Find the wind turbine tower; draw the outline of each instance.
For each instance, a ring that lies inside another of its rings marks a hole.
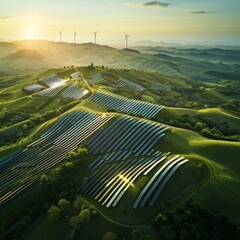
[[[93,32],[94,34],[94,42],[96,45],[97,40],[97,36],[98,30],[97,32]]]
[[[62,31],[59,31],[60,43],[62,42]]]
[[[75,45],[77,41],[77,36],[78,36],[75,30],[74,32],[74,41]]]
[[[129,35],[128,35],[125,33],[126,47],[127,50],[128,46],[128,38],[131,36]]]

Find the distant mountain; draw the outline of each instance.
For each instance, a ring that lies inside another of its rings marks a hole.
[[[160,46],[183,46],[183,44],[177,43],[169,43],[161,41],[162,42],[157,42],[149,40],[143,40],[141,41],[135,41],[132,43],[133,45],[141,47],[142,46],[153,46],[151,47]]]
[[[159,43],[149,40],[144,40],[140,41],[135,41],[134,44],[140,46],[155,46],[159,45]]]
[[[217,82],[221,80],[221,73],[229,73],[223,76],[228,78],[234,74],[234,80],[239,70],[240,53],[239,49],[234,50],[214,48],[204,49],[194,47],[173,47],[165,45],[159,46],[141,46],[128,49],[118,49],[105,45],[101,45],[90,43],[79,44],[44,41],[33,41],[21,41],[10,43],[0,42],[0,66],[1,72],[10,73],[35,72],[41,70],[73,65],[78,66],[86,66],[92,63],[96,66],[107,66],[128,69],[132,69],[155,72],[188,79],[190,78],[201,81],[210,81]],[[150,42],[145,40],[145,44]],[[214,75],[213,73],[208,71],[214,71]]]
[[[4,71],[18,72],[25,71],[32,71],[41,70],[46,68],[59,67],[74,65],[89,65],[90,63],[94,63],[94,65],[105,65],[110,67],[127,68],[133,68],[141,70],[158,71],[158,67],[164,63],[160,59],[153,55],[143,54],[137,50],[133,49],[118,49],[103,45],[99,45],[91,43],[78,44],[62,43],[43,41],[18,41],[6,46],[6,43],[0,43],[0,69],[4,69]]]

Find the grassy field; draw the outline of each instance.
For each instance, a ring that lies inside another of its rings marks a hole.
[[[48,220],[47,216],[44,216],[40,221],[36,222],[32,228],[20,239],[23,240],[31,240],[35,239],[42,240],[49,239],[56,240],[65,239],[70,234],[72,229],[69,226],[69,218],[62,219],[57,222],[53,222]],[[123,227],[109,223],[107,220],[98,215],[91,219],[89,224],[85,227],[83,232],[81,234],[81,239],[91,240],[94,239],[98,239],[102,236],[107,232],[113,232],[123,239],[128,237],[131,234],[132,230],[131,228],[127,229]]]
[[[170,142],[173,147],[178,152],[200,160],[206,163],[210,168],[212,173],[212,177],[218,184],[222,186],[221,189],[222,194],[226,194],[240,203],[240,174],[239,165],[240,147],[240,143],[230,142],[211,140],[203,138],[196,134],[192,132],[187,130],[177,129],[173,129],[171,133],[168,137]],[[221,209],[223,205],[222,202],[216,201],[215,204],[214,209]],[[234,221],[237,221],[236,215],[233,210],[233,212],[229,213],[229,216],[235,216]],[[231,202],[225,202],[224,206],[227,205],[231,205]],[[196,197],[201,195],[201,189],[199,194],[197,192]],[[206,202],[208,196],[205,194]],[[222,196],[217,196],[220,198]]]
[[[43,218],[35,224],[35,226],[27,233],[23,235],[20,239],[23,240],[34,240],[32,239],[40,240],[51,239],[53,240],[64,239],[65,236],[69,233],[68,222],[69,219],[61,219],[58,221],[57,222],[49,221],[46,216]]]
[[[240,118],[240,117],[234,115],[221,109],[222,108],[210,108],[206,109],[198,110],[183,108],[177,108],[165,107],[160,113],[158,116],[164,119],[166,119],[180,117],[187,114],[188,115],[192,118],[197,121],[198,120],[205,119],[208,121],[213,122],[217,125],[219,125],[224,122],[230,123],[229,124],[229,125],[235,128],[240,129],[240,124],[239,126]]]
[[[221,214],[227,216],[231,221],[237,223],[235,224],[239,224],[240,222],[239,218],[240,210],[239,208],[240,200],[232,195],[231,193],[227,191],[219,184],[212,180],[192,196],[192,199],[196,202],[208,208],[213,212],[216,214]]]

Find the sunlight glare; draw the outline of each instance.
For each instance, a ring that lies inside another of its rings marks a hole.
[[[27,37],[27,38],[31,39],[35,39],[36,38],[37,30],[35,27],[31,26],[27,28],[26,29],[25,33]]]
[[[123,175],[121,174],[119,174],[119,178],[122,179],[127,185],[130,181],[130,179],[129,179]],[[134,184],[132,183],[131,182],[131,186],[134,187]]]

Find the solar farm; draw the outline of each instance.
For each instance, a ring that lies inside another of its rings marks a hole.
[[[44,97],[53,98],[61,91],[66,87],[66,84],[65,83],[61,85],[56,87],[51,87],[47,89],[43,90],[37,93],[39,94],[39,95]]]
[[[151,155],[136,159],[133,158],[129,160],[119,161],[118,164],[112,164],[111,167],[106,165],[93,172],[80,191],[82,193],[94,199],[106,207],[117,207],[120,201],[127,192],[128,188],[134,187],[134,182],[139,178],[143,176],[150,176],[153,170],[161,165],[161,167],[150,179],[141,191],[132,207],[137,209],[138,205],[142,208],[148,206],[153,207],[161,192],[168,181],[177,169],[182,165],[188,161],[184,157],[176,156],[167,161],[166,161],[168,153],[160,153],[155,156]],[[97,180],[101,175],[101,181]],[[165,161],[164,165],[160,164]]]
[[[33,84],[23,89],[29,92],[33,92],[33,93],[41,91],[43,88],[44,90],[44,86],[40,85],[37,83],[33,83]]]
[[[77,83],[74,83],[71,85],[67,88],[66,88],[62,94],[62,97],[67,98],[79,100],[83,98],[83,97],[89,93],[89,91],[83,87],[81,89]]]
[[[54,75],[53,76],[49,76],[42,79],[39,81],[41,82],[46,85],[46,86],[50,88],[54,88],[62,85],[67,82],[67,80],[60,78]]]
[[[72,100],[94,102],[108,109],[110,113],[94,113],[79,109],[61,116],[35,141],[0,159],[1,194],[0,204],[3,204],[16,196],[37,180],[40,176],[64,160],[69,152],[84,144],[91,156],[91,160],[88,165],[90,175],[81,187],[79,192],[85,196],[89,197],[108,208],[117,207],[128,191],[140,178],[147,177],[148,181],[139,190],[132,205],[133,209],[153,206],[167,183],[178,169],[189,161],[183,157],[156,147],[165,139],[170,127],[148,120],[159,114],[164,107],[156,104],[130,99],[111,93],[95,91],[91,95],[85,84],[79,72],[75,72],[70,75],[73,80],[66,79],[53,75],[41,79],[24,88],[28,92],[35,93],[39,96],[50,99],[61,98]],[[120,77],[117,82],[118,87],[128,88],[136,92],[142,92],[146,89],[140,85]],[[101,82],[104,78],[100,72],[89,77],[89,84],[95,84]],[[155,88],[167,88],[162,84],[154,84]],[[116,111],[122,114],[115,115]]]
[[[74,72],[76,73],[72,73],[71,76],[73,78],[81,82],[82,81],[82,77],[80,76],[79,72]]]
[[[162,152],[154,150],[154,146],[159,140],[165,136],[165,132],[168,128],[158,124],[150,123],[144,120],[137,120],[127,117],[120,117],[107,128],[97,134],[89,141],[86,144],[90,152],[97,156],[88,167],[93,171],[91,175],[81,188],[80,192],[96,200],[103,205],[107,207],[116,207],[129,188],[134,185],[135,181],[142,176],[149,176],[155,168],[161,167],[151,178],[139,195],[133,207],[136,208],[143,195],[145,197],[140,207],[144,207],[149,198],[160,182],[161,184],[158,192],[153,195],[149,204],[151,206],[153,206],[162,190],[175,171],[182,165],[188,161],[184,157],[176,156],[167,161],[170,152]],[[147,192],[146,197],[145,192]]]
[[[94,101],[106,107],[108,107],[117,111],[120,111],[125,113],[143,117],[148,118],[154,117],[157,114],[165,107],[163,106],[154,104],[140,101],[123,98],[123,97],[111,94],[99,92],[95,92],[89,99],[89,100]]]
[[[117,80],[117,86],[121,88],[127,88],[133,91],[140,92],[142,92],[146,89],[139,84],[137,84],[131,81],[121,78]]]
[[[168,84],[154,83],[151,87],[152,90],[161,91],[162,92],[166,92],[171,91],[171,86],[167,85]]]
[[[90,84],[94,84],[98,83],[103,80],[104,80],[104,79],[101,74],[98,73],[90,77],[89,82]]]
[[[32,93],[36,93],[40,96],[53,99],[60,94],[63,98],[76,100],[80,100],[86,96],[89,92],[88,90],[83,87],[80,86],[78,82],[82,82],[82,79],[78,72],[74,72],[76,73],[71,74],[71,77],[78,81],[71,84],[68,83],[68,80],[63,79],[56,76],[52,76],[46,77],[40,80],[39,79],[39,83],[36,82],[24,88],[25,91]]]
[[[215,180],[215,172],[223,179],[225,173],[218,169],[224,156],[231,151],[237,156],[236,146],[230,142],[226,149],[221,141],[206,138],[200,135],[197,127],[202,126],[188,124],[187,119],[198,121],[205,118],[223,123],[227,114],[215,109],[210,112],[206,109],[200,110],[170,107],[166,104],[165,99],[180,100],[178,89],[187,88],[186,92],[190,92],[190,88],[182,78],[176,84],[172,81],[168,81],[168,77],[160,76],[154,73],[132,71],[88,66],[90,67],[69,67],[34,75],[31,80],[22,80],[21,91],[17,92],[19,101],[13,101],[9,98],[9,105],[4,101],[0,102],[8,109],[17,113],[16,117],[20,121],[8,126],[6,121],[2,123],[7,125],[1,130],[19,136],[17,140],[0,147],[2,151],[0,158],[0,208],[9,211],[8,206],[12,207],[20,201],[23,206],[38,189],[49,195],[49,203],[45,209],[44,224],[48,222],[49,210],[52,205],[62,208],[56,204],[62,197],[72,203],[70,210],[65,212],[61,210],[61,220],[65,221],[68,228],[71,217],[77,211],[74,206],[76,197],[81,199],[81,211],[88,209],[97,211],[98,216],[91,222],[105,221],[130,226],[139,226],[143,232],[149,221],[166,210],[172,208],[194,196],[200,188],[207,186]],[[175,125],[177,118],[182,125],[193,127],[196,131],[189,130]],[[211,147],[216,149],[216,158],[212,157]],[[70,189],[61,189],[64,180]],[[62,185],[55,188],[55,182],[62,180]],[[228,115],[226,119],[231,119],[237,126],[236,119]],[[214,159],[214,164],[209,166],[210,159]],[[71,170],[65,166],[72,166]],[[204,191],[200,198],[206,194]],[[62,175],[63,168],[66,172]],[[8,96],[3,94],[6,100]]]
[[[1,194],[0,201],[0,205],[14,197],[33,183],[44,173],[60,162],[64,160],[69,152],[73,150],[113,117],[111,116],[100,116],[86,112],[80,111],[77,111],[67,114],[62,117],[41,136],[40,138],[23,149],[20,149],[12,154],[1,159],[0,170],[1,185],[0,194]]]
[[[77,71],[70,75],[74,81],[70,84],[68,79],[64,79],[53,75],[45,77],[25,88],[27,92],[35,93],[42,97],[53,99],[59,97],[72,100],[86,100],[90,102],[94,102],[114,111],[118,111],[122,114],[117,116],[110,113],[97,114],[81,110],[76,110],[60,117],[35,141],[5,157],[0,159],[1,194],[0,204],[3,204],[16,196],[37,180],[43,174],[64,160],[69,152],[84,144],[92,158],[88,166],[91,173],[80,189],[80,193],[103,205],[107,208],[117,207],[128,191],[138,180],[144,177],[148,177],[149,181],[140,187],[131,208],[153,207],[162,190],[178,168],[188,161],[184,157],[173,154],[169,151],[164,151],[156,147],[168,133],[170,127],[147,120],[157,115],[165,107],[157,104],[130,99],[114,94],[97,91],[90,95],[89,90],[81,85],[82,79]],[[117,82],[119,87],[127,87],[135,91],[144,91],[143,86],[121,78]],[[103,80],[102,74],[98,73],[90,77],[89,83],[94,84]],[[137,120],[134,116],[141,117]]]
[[[162,189],[170,178],[179,167],[188,161],[184,157],[176,156],[169,159],[170,152],[163,152],[154,150],[154,146],[163,138],[168,130],[168,127],[145,120],[136,120],[128,116],[123,116],[116,119],[106,127],[103,126],[114,117],[111,115],[99,115],[77,110],[61,117],[37,140],[30,144],[25,148],[19,150],[1,159],[0,169],[1,173],[1,192],[0,204],[3,204],[17,195],[33,183],[44,173],[66,158],[67,154],[93,135],[86,143],[86,145],[90,153],[96,156],[88,166],[92,173],[81,188],[80,192],[85,195],[91,197],[107,207],[116,207],[126,192],[134,183],[139,177],[151,175],[154,169],[160,168],[150,179],[139,195],[133,207],[136,208],[142,197],[145,196],[140,206],[144,207],[148,200],[150,200],[149,206],[153,206]],[[149,199],[154,190],[161,181],[161,186],[155,194]],[[153,184],[150,189],[151,182]]]

